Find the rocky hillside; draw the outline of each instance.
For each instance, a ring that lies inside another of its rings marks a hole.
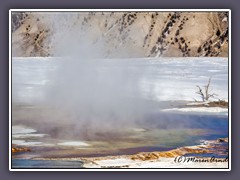
[[[200,56],[211,56],[215,57],[219,56],[223,57],[228,55],[228,12],[95,12],[55,13],[37,13],[30,12],[20,13],[14,12],[12,15],[12,48],[13,56],[58,56],[61,54],[57,46],[61,43],[61,39],[69,37],[79,41],[79,46],[81,43],[81,38],[85,37],[90,44],[96,44],[100,42],[105,45],[102,49],[102,55],[105,57],[148,57],[171,56],[177,57]]]

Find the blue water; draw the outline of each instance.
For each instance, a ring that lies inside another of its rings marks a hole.
[[[80,161],[72,161],[54,160],[40,160],[22,159],[13,159],[12,162],[12,168],[46,168],[44,169],[49,168],[82,168],[83,163]]]
[[[146,117],[145,121],[138,123],[142,126],[148,129],[153,129],[179,132],[179,137],[183,138],[185,139],[177,144],[172,144],[172,147],[176,146],[180,146],[193,145],[199,144],[200,140],[215,140],[219,138],[228,137],[229,130],[228,121],[228,116],[224,115],[218,115],[190,114],[186,114],[188,113],[183,114],[155,113],[157,114],[152,114]],[[203,130],[205,133],[197,134],[193,132],[198,130]],[[168,135],[170,139],[177,135],[176,132]],[[191,136],[187,133],[184,134],[185,130],[192,130]],[[171,146],[171,144],[168,145]]]

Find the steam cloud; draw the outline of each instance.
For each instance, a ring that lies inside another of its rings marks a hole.
[[[69,138],[84,139],[93,139],[117,137],[122,135],[126,129],[134,127],[140,127],[165,129],[172,128],[199,127],[206,126],[206,121],[198,121],[192,122],[191,118],[187,117],[182,118],[177,115],[165,114],[158,111],[160,104],[156,102],[145,99],[141,91],[142,86],[141,82],[144,77],[144,68],[141,68],[141,60],[138,65],[134,59],[106,59],[105,55],[108,44],[103,38],[99,37],[98,41],[93,41],[94,29],[89,32],[81,29],[81,24],[75,22],[82,22],[77,18],[85,16],[76,14],[52,13],[46,20],[53,31],[51,43],[55,57],[52,64],[56,65],[57,69],[49,73],[47,78],[50,82],[44,91],[40,89],[41,93],[46,96],[41,107],[45,108],[28,109],[27,114],[25,111],[13,116],[17,119],[24,119],[25,124],[29,123],[31,128],[33,124],[41,132],[49,134],[56,137],[65,139]],[[131,54],[121,49],[120,51],[116,50],[113,55],[117,57],[131,57]],[[149,96],[153,100],[156,92],[152,92],[151,89],[154,89],[154,85],[151,86]],[[32,102],[33,106],[38,102]],[[13,92],[18,92],[14,88]]]
[[[75,22],[82,22],[78,18],[83,18],[85,15],[58,13],[49,15],[46,19],[53,30],[51,44],[54,56],[56,57],[53,64],[57,65],[57,69],[48,73],[49,85],[44,90],[45,99],[42,104],[43,110],[37,108],[22,112],[15,116],[13,111],[13,116],[21,120],[22,116],[25,124],[35,125],[36,129],[40,131],[62,139],[73,138],[80,139],[108,139],[115,136],[121,136],[127,128],[139,127],[166,129],[170,128],[203,127],[210,121],[196,121],[192,122],[192,118],[187,116],[183,118],[176,115],[159,113],[159,103],[144,99],[141,89],[141,81],[144,76],[143,68],[139,68],[135,60],[127,59],[106,59],[105,55],[108,44],[101,36],[97,41],[93,41],[95,24],[92,28],[90,32],[81,29],[82,24],[75,24]],[[121,57],[132,57],[124,49],[114,51],[112,56]],[[149,93],[149,97],[154,97],[156,92],[151,92],[155,85],[152,85]],[[13,87],[15,94],[18,90]],[[38,90],[42,93],[42,89]]]
[[[47,104],[53,107],[54,111],[49,117],[50,123],[64,123],[72,126],[69,133],[75,136],[83,136],[93,138],[100,133],[121,133],[123,128],[128,128],[132,126],[136,126],[137,122],[144,118],[144,116],[157,106],[143,99],[140,90],[139,85],[143,72],[138,71],[134,60],[114,59],[103,59],[103,54],[106,43],[103,39],[95,43],[91,42],[91,34],[86,33],[80,31],[76,32],[81,28],[59,28],[59,24],[57,24],[53,38],[55,56],[61,56],[62,58],[57,60],[58,68],[51,76],[53,82],[47,92]],[[63,136],[65,132],[63,133],[59,133]],[[62,27],[70,27],[66,25]]]

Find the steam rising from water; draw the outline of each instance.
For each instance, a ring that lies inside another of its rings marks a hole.
[[[56,32],[53,34],[54,50],[54,55],[64,57],[58,61],[59,65],[57,70],[51,76],[53,82],[47,92],[47,100],[46,104],[50,105],[55,110],[49,117],[50,123],[65,123],[69,125],[73,124],[70,134],[85,136],[94,136],[98,133],[103,133],[108,132],[121,133],[121,128],[128,128],[134,125],[140,120],[151,110],[156,106],[149,102],[143,100],[140,90],[139,84],[143,72],[139,72],[134,65],[131,64],[131,61],[122,59],[101,59],[104,55],[104,48],[106,44],[103,40],[93,43],[91,41],[91,34],[81,31],[79,26],[72,26],[72,21],[68,18],[65,25],[59,28],[59,24],[54,28]],[[60,22],[54,18],[53,24]],[[57,19],[62,17],[59,15]]]
[[[159,109],[159,104],[153,102],[145,99],[146,95],[142,91],[145,81],[153,80],[147,86],[147,96],[154,100],[157,95],[158,100],[162,100],[165,94],[168,96],[167,100],[171,100],[177,96],[181,98],[186,97],[181,95],[186,94],[191,97],[196,94],[194,89],[195,83],[200,84],[203,79],[199,77],[205,74],[208,81],[208,77],[209,60],[197,62],[203,62],[189,68],[187,63],[177,67],[174,60],[170,65],[168,60],[158,64],[150,64],[150,68],[145,68],[148,64],[144,63],[144,68],[141,67],[141,60],[136,61],[129,59],[104,59],[106,48],[109,44],[100,37],[97,41],[93,42],[94,31],[97,27],[96,23],[89,31],[83,30],[77,19],[84,17],[73,14],[52,14],[47,19],[53,30],[52,41],[53,54],[57,57],[62,57],[44,63],[43,69],[57,65],[57,69],[49,73],[45,79],[49,82],[44,90],[36,88],[28,91],[34,93],[34,97],[29,98],[34,101],[39,92],[46,97],[43,103],[43,109],[39,108],[25,109],[25,111],[13,116],[18,120],[22,118],[25,124],[29,123],[29,127],[36,127],[39,132],[53,135],[60,138],[74,137],[79,140],[83,139],[112,138],[124,134],[124,129],[130,128],[138,126],[162,129],[192,127],[193,123],[189,119],[162,113],[153,114]],[[222,69],[224,78],[220,72],[220,80],[227,79],[227,73],[225,73],[225,64],[221,67],[222,61],[218,62],[212,60],[211,68]],[[129,57],[132,56],[124,51],[117,51],[112,55],[118,57]],[[14,87],[18,83],[18,76],[14,75],[13,93],[14,92],[17,99],[18,92],[23,93]],[[205,126],[205,121],[194,121],[200,127]],[[39,65],[37,60],[33,61],[33,66],[28,66],[31,68]],[[163,83],[167,83],[173,80],[168,87]],[[31,79],[26,72],[25,77]],[[172,69],[178,70],[172,74]],[[39,75],[38,72],[29,74]],[[195,60],[188,60],[194,64]],[[17,64],[16,69],[22,64]],[[149,120],[151,114],[153,119]],[[148,79],[144,76],[148,74]],[[33,102],[33,105],[37,104],[37,102]],[[215,62],[216,66],[212,66]],[[182,83],[186,83],[184,87]],[[170,69],[170,72],[165,71]],[[189,79],[192,81],[185,81]]]
[[[73,59],[65,59],[55,75],[54,84],[50,87],[49,94],[48,103],[58,110],[57,117],[56,122],[60,120],[69,123],[75,123],[74,127],[81,131],[89,129],[92,131],[99,131],[112,130],[116,131],[121,126],[129,126],[142,118],[152,108],[153,104],[143,100],[139,89],[139,82],[140,74],[134,74],[134,67],[131,67],[127,61],[123,60],[96,60],[88,58],[79,57],[79,58],[74,57]],[[51,117],[51,121],[56,118]]]

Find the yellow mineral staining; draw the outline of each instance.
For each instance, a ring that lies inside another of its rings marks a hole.
[[[207,153],[207,150],[199,149],[184,148],[181,148],[177,149],[168,151],[158,152],[144,153],[140,153],[132,156],[131,159],[135,160],[139,159],[140,160],[149,160],[158,159],[162,157],[167,158],[173,158],[179,156],[181,156],[185,154],[192,153],[196,154]]]
[[[157,152],[139,153],[131,156],[130,158],[133,160],[144,160],[142,161],[148,160],[152,160],[162,158],[173,158],[178,156],[182,156],[186,154],[201,154],[210,153],[214,153],[212,149],[214,148],[217,143],[228,142],[228,138],[220,138],[210,144],[204,146],[202,145],[195,146],[183,147],[167,151]]]
[[[30,150],[31,149],[22,147],[18,147],[14,146],[16,147],[12,147],[11,151],[13,152],[11,153],[24,152],[30,152]]]

